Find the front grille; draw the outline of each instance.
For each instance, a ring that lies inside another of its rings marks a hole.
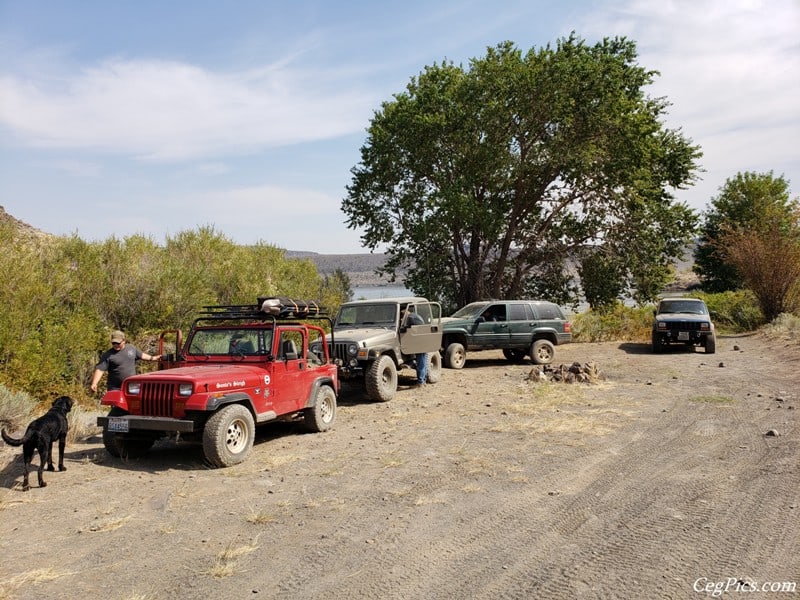
[[[142,415],[153,416],[173,417],[173,399],[175,396],[176,384],[167,382],[143,382],[141,390],[142,408]]]
[[[674,331],[698,331],[702,330],[704,323],[695,321],[666,321],[665,324],[667,330]]]
[[[333,357],[336,359],[340,359],[345,364],[347,364],[350,358],[347,353],[347,347],[352,343],[348,342],[343,343],[335,343],[333,350]]]

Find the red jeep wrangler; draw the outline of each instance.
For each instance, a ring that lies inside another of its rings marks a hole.
[[[159,338],[159,351],[162,355],[159,370],[126,378],[121,390],[107,392],[100,403],[111,407],[107,416],[98,417],[97,424],[102,427],[104,446],[115,457],[135,457],[146,453],[159,438],[168,437],[202,441],[205,457],[212,466],[225,467],[245,461],[252,449],[256,425],[275,420],[301,417],[307,430],[318,432],[330,429],[335,421],[339,383],[336,366],[330,359],[323,328],[307,321],[315,319],[331,321],[315,303],[297,302],[283,298],[259,298],[256,305],[206,307],[194,321],[184,343],[180,330],[164,331]],[[175,338],[176,354],[163,354],[166,338]]]

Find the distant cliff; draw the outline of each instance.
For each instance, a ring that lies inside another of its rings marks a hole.
[[[314,262],[319,273],[325,275],[333,273],[336,269],[340,269],[347,274],[353,287],[376,285],[386,285],[390,283],[386,278],[380,278],[375,272],[386,263],[387,258],[385,254],[372,253],[356,254],[322,254],[304,251],[286,251],[285,256],[288,258],[309,259]]]

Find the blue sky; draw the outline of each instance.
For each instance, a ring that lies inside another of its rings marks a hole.
[[[0,0],[0,204],[9,214],[47,232],[98,240],[141,233],[161,243],[166,236],[208,225],[238,243],[266,242],[287,249],[334,253],[363,253],[358,231],[347,229],[340,206],[373,112],[428,65],[446,60],[464,64],[506,39],[524,50],[549,44],[574,31],[591,44],[606,36],[625,35],[637,42],[642,66],[662,72],[649,94],[670,99],[669,127],[678,127],[704,149],[702,181],[677,197],[702,211],[726,179],[741,171],[773,172],[790,180],[794,197],[800,186],[800,6],[799,0],[629,0],[609,1],[480,0],[374,1],[164,0]]]

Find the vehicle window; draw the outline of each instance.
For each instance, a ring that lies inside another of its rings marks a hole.
[[[440,317],[440,306],[437,304],[421,303],[412,305],[409,308],[413,305],[413,311],[420,315],[425,324],[429,324],[439,319]]]
[[[309,364],[314,365],[320,365],[324,363],[325,356],[324,351],[324,346],[326,342],[324,335],[319,331],[312,329],[309,333],[309,354],[308,356]]]
[[[662,300],[659,306],[659,313],[676,313],[697,314],[702,315],[707,314],[707,310],[704,304],[697,302],[690,302],[683,300]]]
[[[517,303],[518,304],[509,304],[509,320],[515,321],[524,320],[530,320],[530,308],[526,314],[526,305]]]
[[[489,321],[506,321],[506,306],[503,304],[497,304],[495,305],[491,305],[485,308],[485,310],[480,315],[484,320]]]
[[[292,359],[303,358],[304,354],[303,340],[303,336],[300,331],[286,330],[281,333],[280,358],[292,360]]]
[[[210,329],[206,330],[196,330],[189,346],[188,355],[226,355],[235,354],[245,356],[259,354],[265,354],[271,346],[271,330],[242,329]]]
[[[396,321],[396,306],[392,304],[367,304],[355,306],[342,307],[336,321],[336,326],[347,325],[364,325],[393,326]]]
[[[485,303],[471,303],[461,308],[452,314],[451,317],[458,318],[474,318],[480,315],[485,307]]]
[[[563,316],[559,307],[553,304],[540,304],[536,306],[539,318],[544,319],[552,320],[557,319],[563,319]]]

